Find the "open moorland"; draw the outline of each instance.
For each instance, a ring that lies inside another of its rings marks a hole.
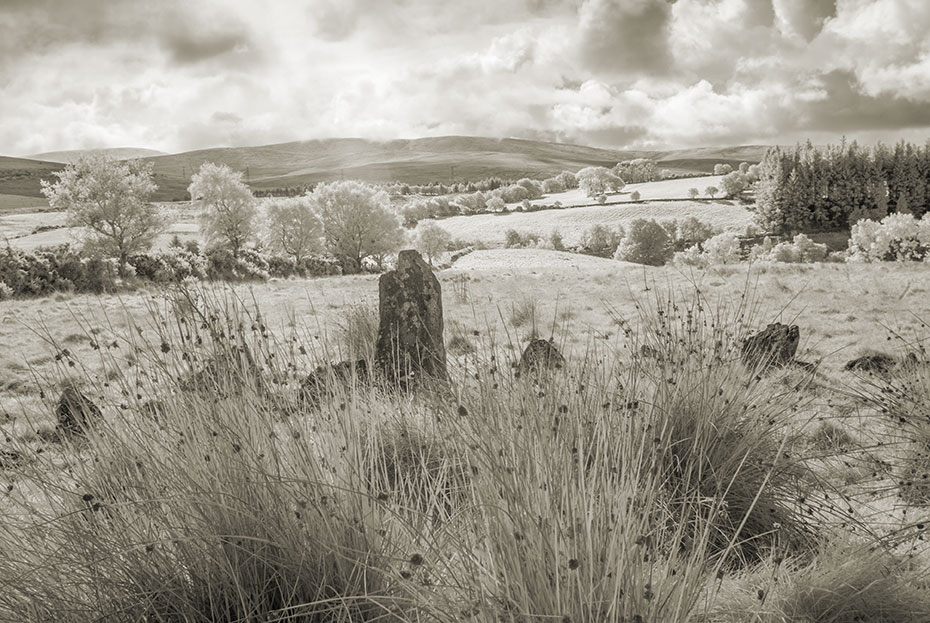
[[[748,180],[730,199],[706,197],[704,188],[724,185],[720,175],[632,184],[604,193],[545,192],[536,211],[511,201],[509,211],[428,219],[404,233],[394,204],[377,188],[352,183],[319,186],[309,198],[321,211],[313,237],[331,236],[342,223],[323,211],[328,202],[372,200],[397,238],[371,270],[390,270],[399,246],[422,240],[433,222],[446,231],[433,268],[417,258],[410,297],[428,293],[434,277],[441,288],[442,323],[405,316],[438,332],[449,374],[390,377],[383,342],[400,320],[383,315],[402,271],[312,278],[276,277],[257,248],[196,250],[174,243],[168,252],[133,255],[133,269],[94,282],[87,266],[109,266],[76,251],[20,253],[78,239],[62,213],[11,209],[0,218],[7,241],[5,297],[0,303],[0,364],[6,372],[0,391],[0,621],[576,621],[706,623],[910,622],[930,621],[930,552],[925,541],[930,514],[930,269],[925,224],[912,213],[888,213],[887,196],[899,181],[881,168],[883,152],[831,151],[823,179],[852,161],[867,164],[885,202],[853,214],[840,192],[776,202],[794,176],[772,173],[815,160],[772,151],[750,185],[748,164],[730,175]],[[166,250],[172,237],[218,244],[201,201],[162,204],[170,225],[151,245]],[[851,242],[839,255],[801,235],[773,237],[744,252],[737,236],[759,221],[780,233],[801,221],[807,231]],[[248,210],[264,208],[230,169],[203,167],[195,179],[223,175]],[[568,252],[545,248],[547,239],[503,249],[506,229],[546,238],[557,229]],[[596,227],[617,237],[599,258],[582,242]],[[327,261],[347,273],[364,268],[334,253]],[[559,355],[528,363],[530,344]],[[691,216],[689,233],[666,226]],[[572,147],[579,160],[597,154]]]

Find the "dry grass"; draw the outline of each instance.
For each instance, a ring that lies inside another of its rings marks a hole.
[[[467,298],[452,291],[460,271],[440,272],[450,341],[466,335],[469,346],[452,354],[453,402],[355,386],[326,399],[319,410],[296,412],[294,393],[303,375],[334,353],[363,351],[371,341],[372,311],[358,303],[375,297],[377,277],[365,276],[208,289],[195,296],[150,292],[128,296],[0,303],[0,341],[19,345],[2,356],[14,375],[3,391],[8,447],[23,460],[0,471],[10,489],[0,502],[0,620],[32,620],[527,621],[904,621],[927,621],[927,557],[921,540],[927,509],[899,483],[925,436],[928,380],[918,370],[886,381],[856,379],[841,368],[861,347],[888,350],[926,340],[930,300],[917,284],[927,280],[929,266],[779,266],[748,274],[743,266],[694,275],[605,261],[603,269],[499,267],[469,271]],[[745,368],[738,355],[738,340],[748,332],[775,319],[802,325],[801,359],[819,364],[815,371],[788,368],[765,375]],[[569,365],[550,376],[515,378],[508,368],[524,341],[511,313],[527,303],[568,356]],[[104,418],[87,439],[50,444],[50,405],[62,384],[75,380],[104,408]],[[208,391],[182,391],[179,378],[211,361],[224,361]],[[153,397],[162,401],[156,418],[141,406]]]

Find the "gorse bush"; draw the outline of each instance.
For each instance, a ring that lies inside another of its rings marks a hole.
[[[8,248],[0,252],[0,281],[8,288],[8,298],[17,297],[45,296],[57,292],[67,292],[101,294],[130,289],[138,285],[151,282],[159,284],[178,283],[189,279],[242,281],[267,279],[271,277],[287,278],[292,276],[307,277],[325,276],[341,274],[335,261],[321,257],[305,257],[298,262],[292,258],[267,254],[250,248],[240,250],[239,257],[234,257],[231,252],[222,248],[212,248],[203,253],[195,253],[188,249],[173,247],[164,252],[130,255],[120,276],[116,260],[88,257],[68,245],[29,252]]]
[[[92,258],[86,257],[66,245],[64,246],[30,252],[19,251],[8,247],[0,252],[0,281],[6,285],[9,292],[9,297],[26,296],[42,296],[57,292],[82,292],[98,294],[116,291],[119,282],[117,263],[111,259]]]

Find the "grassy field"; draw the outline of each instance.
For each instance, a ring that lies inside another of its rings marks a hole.
[[[608,195],[607,202],[631,201],[630,196],[633,192],[640,192],[640,200],[690,199],[689,189],[698,188],[701,198],[705,198],[704,189],[710,186],[720,187],[720,180],[722,176],[706,176],[701,177],[665,180],[656,182],[629,184],[624,187],[621,192]],[[531,201],[531,205],[551,205],[558,201],[565,207],[594,206],[599,204],[579,189],[573,189],[562,193],[547,194],[542,198]],[[722,193],[718,193],[718,197],[722,197]]]
[[[897,352],[930,339],[930,265],[781,265],[690,273],[536,250],[493,250],[468,254],[457,268],[440,272],[453,394],[403,396],[355,387],[307,410],[294,406],[295,382],[319,363],[346,357],[351,344],[369,340],[378,277],[360,276],[210,288],[193,298],[164,292],[0,302],[5,443],[0,479],[8,488],[0,500],[0,620],[170,620],[619,621],[725,622],[750,621],[926,621],[928,554],[922,539],[927,512],[919,498],[904,496],[910,437],[922,439],[908,419],[929,408],[923,376],[903,381],[896,394],[842,369],[845,361],[869,349]],[[777,319],[801,326],[800,359],[817,366],[756,375],[733,356],[740,335]],[[232,367],[214,391],[181,392],[174,375],[241,340],[259,354],[262,376]],[[62,385],[77,382],[102,407],[104,416],[87,440],[54,441],[52,407]],[[569,359],[566,369],[544,378],[515,378],[510,368],[526,341],[551,335]],[[207,327],[227,337],[194,346]],[[140,406],[154,396],[164,401],[155,415]],[[638,356],[642,343],[656,349],[658,360]]]
[[[637,190],[648,203],[595,206],[558,210],[550,210],[527,214],[517,213],[455,217],[441,220],[440,224],[456,238],[482,242],[491,246],[502,244],[504,230],[512,228],[522,232],[535,232],[545,237],[555,229],[560,229],[567,244],[574,244],[580,240],[584,232],[594,224],[621,225],[635,218],[682,218],[692,215],[721,228],[743,230],[751,221],[751,214],[737,203],[723,200],[677,201],[687,197],[689,188],[717,184],[719,177],[709,177],[674,180],[629,185],[622,192],[610,197],[609,201],[628,201],[630,193]],[[39,204],[40,200],[23,198],[23,209],[11,208],[0,217],[0,237],[16,248],[27,250],[73,242],[80,232],[65,226],[65,214],[37,211],[25,206]],[[200,239],[196,211],[186,202],[162,203],[169,226],[156,242],[156,248],[165,248],[175,234],[183,240]],[[579,191],[549,195],[532,203],[553,204],[557,199],[566,206],[587,205],[592,202]],[[663,199],[677,200],[664,203]]]
[[[33,250],[37,248],[79,242],[81,229],[66,226],[67,215],[59,212],[22,211],[18,210],[0,217],[0,238],[14,248],[25,250]],[[176,234],[182,241],[191,240],[202,240],[197,219],[197,211],[187,203],[162,203],[162,209],[169,224],[163,233],[156,237],[154,249],[166,249]]]
[[[505,230],[512,229],[525,233],[535,233],[544,238],[556,229],[560,232],[566,245],[579,244],[586,230],[598,224],[610,227],[622,226],[637,218],[664,220],[682,219],[693,216],[718,228],[742,231],[753,221],[753,214],[736,202],[723,200],[713,201],[658,201],[548,210],[526,213],[519,212],[451,217],[434,221],[451,234],[453,238],[469,241],[479,241],[489,246],[503,246]]]
[[[672,267],[656,268],[581,255],[534,249],[502,249],[473,252],[442,273],[448,336],[511,332],[517,342],[526,341],[534,331],[546,337],[565,334],[569,351],[581,352],[591,339],[618,338],[618,330],[609,313],[615,311],[632,318],[637,298],[656,285],[687,291],[695,280],[710,300],[737,300],[747,285],[747,267],[740,265],[694,274]],[[757,266],[749,278],[766,308],[764,321],[792,321],[802,326],[802,360],[824,360],[824,369],[835,372],[863,350],[887,348],[890,329],[913,341],[930,315],[929,266],[899,264],[892,273],[883,265],[818,264]],[[30,382],[33,370],[45,377],[58,367],[53,350],[35,330],[36,318],[49,329],[49,338],[67,347],[78,359],[95,359],[89,336],[83,335],[78,319],[102,342],[112,340],[120,330],[145,318],[148,302],[162,298],[153,291],[119,296],[58,296],[53,300],[0,301],[0,343],[9,345],[3,355],[5,369],[17,371],[9,380],[18,390],[3,397],[3,410],[15,414],[17,401],[27,398],[33,416],[49,413],[35,401],[39,391]],[[331,331],[334,340],[346,310],[356,304],[377,305],[377,275],[305,280],[283,280],[233,288],[240,296],[258,301],[267,325],[284,334],[298,326],[306,328],[316,339]],[[512,321],[516,311],[527,318],[515,326]],[[336,340],[326,348],[337,349]]]

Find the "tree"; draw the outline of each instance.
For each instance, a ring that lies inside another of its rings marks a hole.
[[[639,191],[633,191],[630,196],[631,200],[637,202],[641,199],[641,195]]]
[[[748,176],[737,171],[733,171],[723,176],[721,180],[721,185],[725,194],[729,198],[738,198],[748,188],[749,184]]]
[[[654,220],[636,219],[630,223],[629,229],[617,248],[614,258],[619,260],[655,266],[662,266],[671,259],[674,253],[673,243],[666,229],[660,224]]]
[[[444,229],[435,223],[431,222],[423,225],[419,228],[417,239],[417,249],[426,254],[429,263],[432,267],[434,258],[438,258],[443,252],[447,250],[448,246],[451,241],[451,235]]]
[[[242,250],[255,233],[257,217],[256,203],[251,191],[242,179],[242,173],[234,171],[224,164],[204,163],[192,177],[188,189],[193,201],[199,202],[202,210],[200,217],[201,223],[201,230],[209,244],[227,248],[236,259]]]
[[[716,197],[714,196],[719,193],[719,189],[715,186],[710,186],[706,187],[705,192],[705,193],[708,197],[712,198]]]
[[[719,163],[714,166],[714,175],[725,175],[731,173],[733,170],[732,166],[728,164]]]
[[[693,187],[688,189],[688,193],[690,198],[694,199],[698,197],[700,193],[698,189]]]
[[[311,194],[313,204],[323,224],[325,246],[341,265],[344,272],[349,273],[360,272],[363,259],[371,258],[380,264],[387,255],[399,249],[404,244],[404,234],[397,217],[391,209],[390,200],[387,193],[370,185],[355,181],[341,181],[321,184]]]
[[[266,228],[266,239],[269,246],[273,251],[292,257],[299,263],[310,255],[322,251],[322,223],[314,211],[309,197],[305,196],[290,198],[277,198],[270,201],[266,208],[267,223]]]
[[[53,183],[42,180],[41,189],[52,208],[67,211],[69,226],[83,228],[86,249],[117,259],[119,272],[123,276],[130,255],[149,250],[155,238],[165,227],[157,207],[148,201],[156,188],[150,165],[138,160],[120,161],[102,156],[81,157],[55,174],[59,180]]]
[[[625,182],[620,178],[612,173],[609,169],[602,167],[587,167],[579,171],[576,175],[578,182],[578,187],[589,197],[596,197],[610,193],[618,192],[625,186]]]

